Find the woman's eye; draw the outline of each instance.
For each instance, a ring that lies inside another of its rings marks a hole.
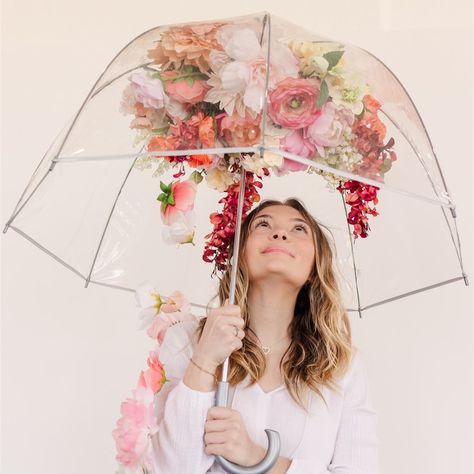
[[[256,224],[256,227],[260,226],[262,224],[268,225],[268,222],[267,221],[263,221],[263,220],[259,222]]]
[[[307,232],[306,228],[304,227],[306,226],[298,225],[294,227],[301,230],[304,230],[302,231]]]

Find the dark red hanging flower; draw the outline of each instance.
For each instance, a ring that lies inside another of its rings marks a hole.
[[[378,204],[377,191],[379,187],[364,184],[354,180],[349,180],[339,185],[336,189],[340,191],[344,198],[345,203],[350,204],[351,208],[346,221],[354,227],[353,234],[355,238],[361,237],[366,238],[370,229],[368,222],[368,214],[375,216],[379,214],[374,207],[370,208],[368,203],[373,202],[374,205]]]
[[[205,236],[206,242],[202,260],[209,263],[214,261],[215,265],[213,275],[218,271],[223,271],[226,269],[230,250],[230,244],[235,233],[240,182],[229,185],[226,191],[226,195],[217,202],[224,204],[222,213],[215,212],[210,215],[210,220],[214,227],[212,232]],[[258,188],[262,188],[262,184],[254,173],[246,171],[246,181],[242,213],[242,222],[244,220],[254,203],[260,201],[260,196],[258,192]]]

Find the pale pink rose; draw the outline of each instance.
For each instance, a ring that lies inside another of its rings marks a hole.
[[[319,93],[319,84],[317,80],[290,77],[279,82],[274,89],[270,91],[268,113],[271,119],[277,124],[287,128],[294,129],[304,128],[310,124],[318,117],[321,112],[317,107],[316,103]]]
[[[145,75],[138,73],[133,73],[130,79],[135,100],[141,103],[146,107],[158,109],[163,108],[168,101],[168,99],[163,89],[162,81],[158,79],[152,79]]]
[[[235,111],[233,115],[226,115],[220,122],[220,134],[229,146],[251,146],[259,142],[260,136],[260,128],[261,116],[259,115],[254,118],[247,112],[244,118],[237,113]]]
[[[181,217],[180,211],[184,212],[193,209],[197,188],[197,186],[195,182],[191,180],[186,180],[182,182],[178,181],[171,183],[172,192],[175,204],[173,205],[167,205],[165,212],[161,211],[162,220],[167,225],[171,225],[175,221]]]
[[[161,390],[162,387],[166,380],[166,375],[164,367],[161,362],[159,358],[159,350],[156,348],[155,350],[151,351],[147,360],[148,369],[145,371],[141,371],[140,374],[137,386],[151,389],[155,393]]]
[[[307,128],[304,132],[305,137],[313,143],[321,156],[325,156],[324,147],[335,147],[341,144],[344,138],[343,134],[346,129],[350,128],[354,120],[354,114],[349,109],[339,108],[332,102],[328,102],[322,107],[321,114]]]
[[[154,394],[151,389],[143,387],[137,387],[133,392],[133,398],[129,398],[121,404],[121,417],[117,422],[116,428],[113,430],[112,435],[115,441],[117,450],[116,459],[122,466],[131,469],[138,469],[143,465],[148,469],[152,469],[152,451],[151,438],[159,429],[154,411]]]
[[[204,80],[193,80],[192,85],[189,84],[186,78],[183,78],[178,80],[170,80],[164,81],[165,89],[166,93],[173,99],[184,104],[194,104],[203,101],[204,97],[209,89],[209,87]],[[176,71],[167,71],[160,74],[165,77],[174,77],[179,75],[180,73]]]

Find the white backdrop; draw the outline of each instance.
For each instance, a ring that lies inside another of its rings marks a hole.
[[[384,474],[417,473],[473,473],[473,250],[473,69],[472,6],[468,0],[437,2],[430,0],[373,0],[318,2],[311,0],[241,0],[237,2],[151,2],[44,0],[7,0],[3,2],[2,75],[2,228],[48,144],[80,105],[98,75],[121,47],[141,32],[158,25],[191,20],[222,18],[266,10],[327,36],[366,48],[385,62],[405,85],[425,121],[457,209],[465,266],[472,285],[466,288],[462,281],[369,310],[362,320],[352,315],[355,342],[364,354],[379,421],[381,467]],[[8,474],[27,473],[56,474],[111,473],[116,467],[114,442],[111,433],[119,416],[120,402],[129,396],[153,342],[139,330],[134,295],[92,286],[85,290],[79,278],[10,230],[2,239],[2,473]]]

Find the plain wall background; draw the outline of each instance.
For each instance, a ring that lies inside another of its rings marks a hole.
[[[342,1],[331,2],[264,0],[229,2],[151,2],[43,0],[5,0],[2,13],[2,159],[2,229],[34,169],[55,136],[80,105],[95,80],[118,50],[141,32],[158,25],[187,21],[223,18],[266,10],[324,35],[366,48],[388,64],[407,88],[427,126],[457,210],[465,266],[472,286],[458,282],[369,310],[362,320],[352,315],[354,338],[365,357],[378,416],[382,473],[473,473],[473,229],[473,15],[471,2],[464,0],[445,2],[429,0]],[[114,442],[111,433],[120,414],[120,402],[130,395],[153,342],[137,328],[137,310],[133,295],[94,286],[85,289],[80,279],[11,230],[1,238],[2,255],[2,467],[5,474],[29,473],[54,474],[111,473],[116,467]]]

